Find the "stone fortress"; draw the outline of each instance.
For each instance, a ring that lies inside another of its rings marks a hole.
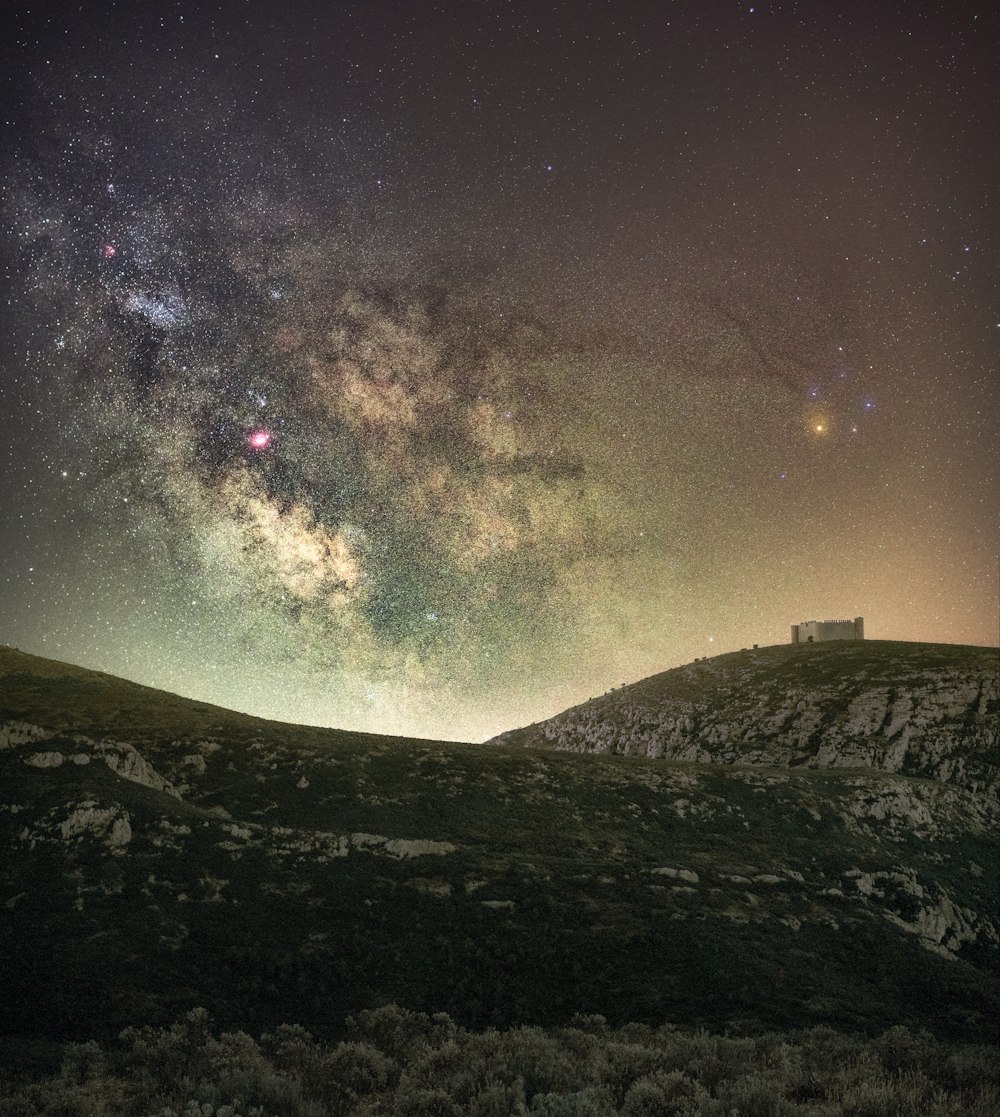
[[[791,644],[842,640],[864,640],[864,617],[857,617],[852,620],[809,621],[791,625]]]

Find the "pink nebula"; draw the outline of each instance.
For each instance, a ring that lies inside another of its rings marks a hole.
[[[117,254],[117,249],[114,244],[108,243],[103,246],[103,256],[107,259],[113,258]]]
[[[261,428],[250,431],[247,440],[249,445],[252,449],[261,451],[269,448],[271,444],[273,436],[271,431]]]

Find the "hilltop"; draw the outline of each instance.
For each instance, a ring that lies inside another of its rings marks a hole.
[[[945,781],[975,792],[997,790],[1000,707],[1000,650],[995,648],[882,641],[845,641],[757,648],[696,661],[615,690],[541,722],[502,734],[491,741],[497,744],[725,764],[749,764],[788,768],[860,768]]]
[[[989,740],[974,726],[920,775],[914,736],[899,768],[795,764],[765,750],[733,758],[729,740],[680,760],[646,745],[624,755],[517,747],[401,739],[271,723],[11,650],[0,648],[0,844],[0,949],[11,964],[0,1009],[0,1033],[59,1039],[111,1035],[126,1025],[167,1023],[197,1004],[209,1007],[220,1025],[259,1029],[290,1020],[328,1037],[339,1033],[346,1013],[395,1002],[407,1009],[449,1013],[465,1027],[566,1023],[574,1013],[602,1013],[611,1024],[671,1022],[748,1031],[829,1024],[858,1033],[903,1024],[961,1040],[995,1036],[999,1011],[997,806]],[[737,668],[775,674],[783,694],[830,656],[794,662],[787,649],[766,649],[667,673],[583,707],[609,716],[624,696],[633,711],[668,678],[691,681],[687,700],[706,708],[711,692],[738,708]],[[917,647],[879,676],[877,686],[911,686],[910,664],[923,657],[957,686],[977,687],[983,650]],[[874,644],[863,647],[855,674],[873,671]],[[567,722],[557,740],[569,750],[574,740]]]

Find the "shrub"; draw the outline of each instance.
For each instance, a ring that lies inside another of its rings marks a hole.
[[[780,1087],[773,1079],[760,1074],[751,1073],[726,1082],[719,1087],[718,1094],[719,1100],[742,1117],[789,1117],[796,1113],[798,1106],[784,1098]]]
[[[447,1086],[450,1094],[461,1101],[471,1096],[477,1075],[477,1053],[470,1049],[470,1044],[450,1041],[439,1048],[424,1052],[412,1062],[403,1073],[400,1083],[400,1089],[429,1089],[440,1086]]]
[[[605,1050],[606,1064],[603,1083],[610,1090],[616,1105],[621,1105],[630,1087],[637,1081],[652,1074],[656,1071],[664,1069],[664,1054],[655,1049],[633,1044],[626,1044],[613,1041],[607,1045]]]
[[[722,1083],[742,1076],[748,1069],[757,1065],[758,1055],[755,1042],[749,1039],[738,1039],[715,1036],[700,1031],[690,1038],[687,1053],[688,1057],[684,1067],[688,1076],[696,1080],[711,1092],[717,1091]]]
[[[405,1062],[424,1049],[440,1045],[453,1037],[456,1029],[454,1024],[446,1014],[437,1014],[432,1018],[423,1013],[412,1012],[395,1005],[390,1005],[372,1010],[366,1010],[347,1018],[348,1032],[360,1041],[370,1043],[399,1063]]]
[[[512,1081],[491,1082],[479,1088],[469,1102],[462,1108],[467,1117],[508,1117],[512,1114],[524,1114],[525,1095],[520,1078]]]
[[[588,1084],[596,1084],[596,1077],[589,1082],[584,1079],[579,1059],[573,1058],[554,1037],[537,1027],[519,1027],[501,1035],[498,1054],[500,1066],[511,1076],[519,1076],[523,1081],[526,1094],[530,1096],[541,1093],[564,1093]]]
[[[582,1014],[578,1013],[573,1015],[570,1021],[570,1027],[596,1036],[606,1036],[608,1031],[606,1018],[599,1014]]]
[[[395,1099],[392,1113],[394,1117],[463,1117],[462,1110],[440,1089],[426,1089],[408,1090],[403,1092],[402,1087]]]
[[[167,1030],[148,1027],[126,1029],[119,1036],[124,1046],[123,1059],[125,1066],[149,1078],[159,1086],[168,1087],[186,1078],[198,1078],[210,1073],[210,1062],[207,1054],[210,1037],[210,1022],[208,1014],[202,1007],[190,1011]]]
[[[322,1058],[322,1049],[318,1046],[309,1032],[301,1026],[282,1024],[272,1032],[262,1034],[259,1047],[270,1060],[276,1069],[284,1073],[293,1073],[308,1078],[316,1073]]]
[[[345,1042],[337,1045],[322,1061],[322,1073],[350,1089],[358,1098],[386,1090],[398,1077],[398,1067],[394,1059],[384,1054],[370,1044],[355,1042]]]
[[[965,1089],[984,1086],[1000,1087],[1000,1049],[993,1047],[965,1047],[947,1053],[941,1067],[939,1081],[951,1088],[961,1088]]]
[[[698,1107],[709,1100],[709,1094],[704,1088],[679,1071],[664,1072],[660,1071],[641,1079],[632,1085],[627,1092],[620,1110],[621,1117],[677,1117],[698,1111]]]
[[[936,1046],[931,1036],[925,1032],[914,1033],[901,1026],[888,1029],[871,1044],[872,1050],[881,1060],[887,1071],[894,1073],[926,1067],[931,1060]]]
[[[604,1088],[589,1087],[583,1090],[565,1094],[552,1093],[534,1096],[528,1111],[530,1117],[617,1117],[618,1112],[613,1103],[610,1093]]]

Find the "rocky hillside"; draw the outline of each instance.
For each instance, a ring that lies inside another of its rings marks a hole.
[[[875,641],[772,647],[741,651],[679,667],[609,693],[542,722],[498,736],[492,743],[720,764],[748,764],[787,768],[862,768],[945,781],[973,791],[996,791],[1000,757],[1000,651],[994,648]]]
[[[1000,943],[998,813],[986,747],[955,746],[935,762],[937,780],[890,770],[808,762],[740,764],[724,741],[680,761],[661,748],[648,755],[599,755],[386,738],[267,722],[0,648],[0,952],[7,962],[0,1008],[0,1033],[57,1038],[114,1034],[124,1026],[167,1022],[194,1005],[209,1006],[219,1024],[260,1030],[283,1020],[334,1035],[348,1012],[393,1002],[424,1012],[444,1011],[468,1026],[563,1023],[575,1013],[601,1013],[611,1021],[671,1022],[750,1030],[830,1024],[858,1032],[902,1024],[978,1041],[997,1032]],[[770,649],[753,658],[726,657],[688,673],[692,708],[710,680],[733,679],[729,664],[786,663],[782,694],[807,688],[786,649]],[[941,650],[929,649],[935,672],[947,671]],[[827,673],[829,685],[847,687],[844,671]]]

